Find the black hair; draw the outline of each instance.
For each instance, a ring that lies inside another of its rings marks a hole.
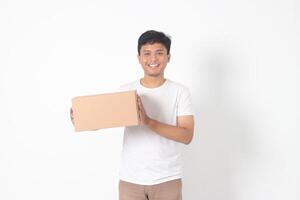
[[[160,43],[165,46],[167,50],[167,54],[169,54],[170,50],[171,42],[170,36],[167,36],[165,33],[153,30],[148,30],[141,35],[138,40],[138,53],[140,56],[140,51],[142,46],[146,44],[149,44]]]

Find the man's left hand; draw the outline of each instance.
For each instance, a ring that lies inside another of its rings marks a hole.
[[[142,125],[146,125],[146,127],[149,123],[151,119],[148,117],[143,106],[141,99],[138,95],[137,98],[138,108],[139,122]]]

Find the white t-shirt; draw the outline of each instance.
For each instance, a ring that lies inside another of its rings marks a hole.
[[[182,177],[181,151],[182,143],[171,140],[161,136],[143,125],[131,126],[125,127],[120,175],[120,180],[143,185],[152,185],[176,179]],[[191,97],[188,89],[184,86],[167,79],[161,86],[154,88],[147,88],[140,84],[140,80],[135,81],[120,87],[126,90],[136,90],[138,95],[140,96],[147,115],[151,118],[163,123],[176,126],[176,120],[177,116],[189,115],[193,115]]]

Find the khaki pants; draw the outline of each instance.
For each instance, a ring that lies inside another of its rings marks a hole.
[[[140,185],[127,182],[120,180],[119,185],[119,200],[182,200],[182,184],[181,179],[178,179],[170,181],[154,185]]]

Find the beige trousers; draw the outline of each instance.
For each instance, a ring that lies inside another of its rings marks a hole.
[[[120,180],[119,185],[119,200],[182,200],[182,184],[181,179],[178,179],[170,181],[154,185],[143,185],[135,184],[127,182]]]

